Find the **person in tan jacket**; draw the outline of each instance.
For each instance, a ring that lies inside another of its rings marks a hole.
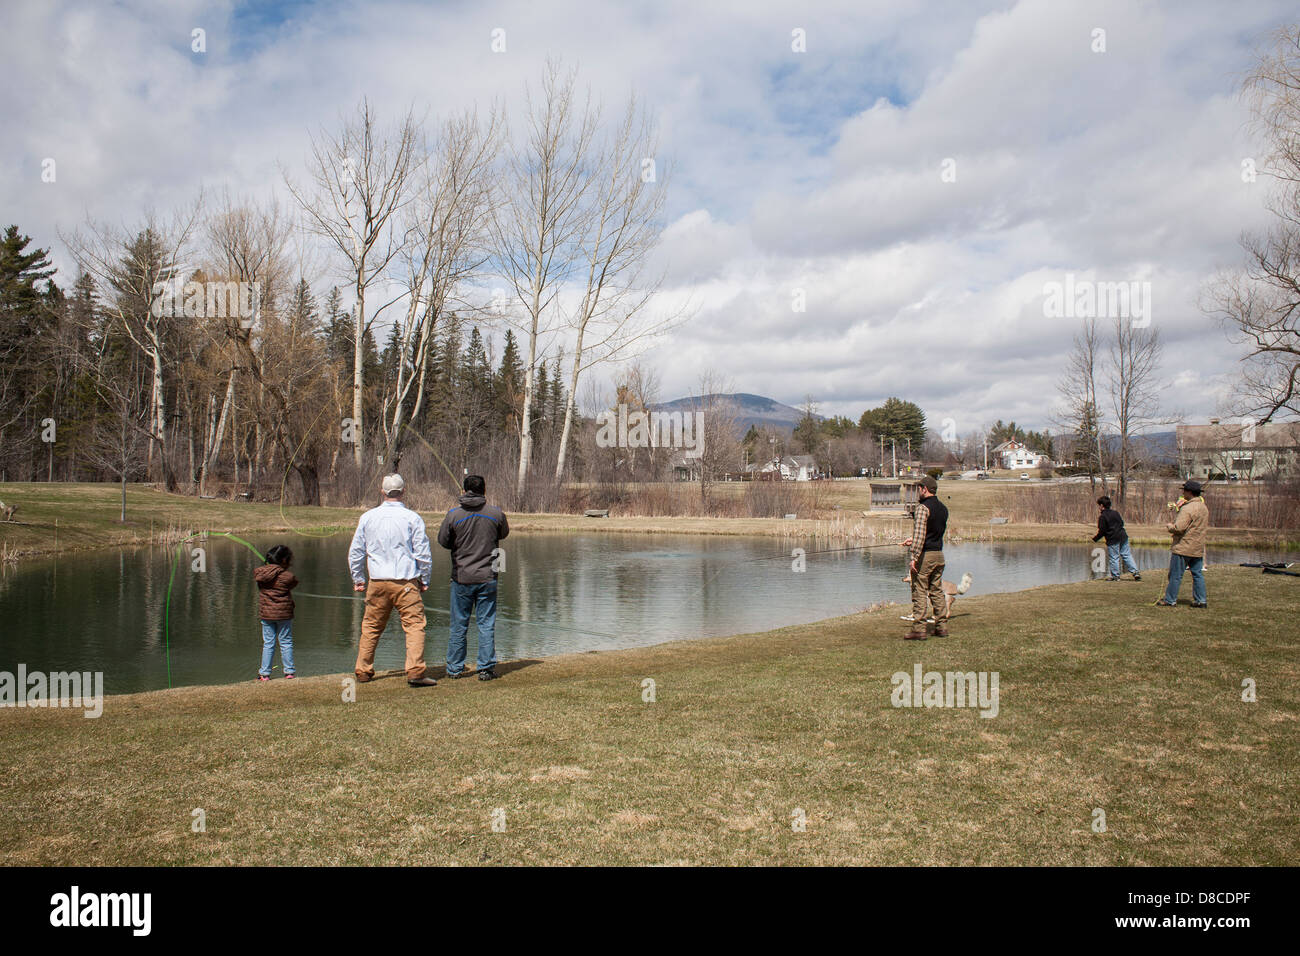
[[[1184,572],[1190,570],[1193,581],[1193,608],[1207,608],[1207,597],[1203,569],[1207,531],[1209,526],[1209,512],[1202,496],[1202,487],[1198,482],[1189,480],[1182,487],[1184,495],[1177,506],[1174,520],[1166,526],[1172,537],[1171,554],[1167,588],[1162,598],[1156,602],[1157,606],[1175,607]]]

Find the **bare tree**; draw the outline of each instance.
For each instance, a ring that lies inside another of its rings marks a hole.
[[[693,403],[696,448],[689,454],[698,460],[702,511],[707,514],[710,486],[728,472],[735,470],[741,456],[740,437],[737,433],[737,410],[730,396],[731,386],[715,372],[710,371],[702,375],[699,382],[700,393]]]
[[[63,238],[80,268],[94,279],[100,287],[114,294],[105,297],[101,307],[112,323],[147,359],[152,369],[149,420],[151,464],[156,451],[166,489],[175,489],[175,476],[167,454],[164,373],[171,360],[165,342],[165,327],[174,317],[161,304],[165,296],[164,289],[182,274],[186,253],[202,206],[201,195],[189,206],[177,212],[166,226],[151,212],[135,233],[88,220],[85,228]]]
[[[657,335],[683,320],[685,310],[655,317],[649,307],[663,277],[646,280],[643,273],[647,258],[658,240],[665,189],[655,162],[656,144],[652,120],[638,108],[635,96],[629,98],[622,121],[592,162],[586,174],[592,181],[585,193],[588,208],[583,232],[578,242],[585,277],[581,299],[568,317],[574,348],[555,475],[557,482],[563,479],[581,374],[596,365],[628,359]]]
[[[445,123],[410,207],[409,243],[403,254],[406,266],[407,312],[399,327],[399,359],[395,385],[385,426],[385,459],[395,471],[400,461],[402,435],[407,422],[419,416],[426,397],[429,356],[439,319],[452,307],[459,312],[473,311],[460,292],[477,280],[489,258],[487,226],[494,206],[490,174],[499,148],[500,118],[494,110],[484,125],[472,111]]]
[[[79,454],[84,463],[114,475],[120,483],[120,522],[125,523],[127,503],[126,485],[131,475],[141,470],[140,457],[153,438],[150,422],[150,407],[141,403],[135,357],[126,363],[114,363],[107,338],[100,336],[87,348],[83,343],[91,342],[96,330],[99,302],[92,299],[87,310],[79,314],[78,336],[61,340],[57,346],[71,367],[93,390],[96,402],[86,410],[87,419],[79,424],[77,445]]]
[[[1074,338],[1065,373],[1058,385],[1058,390],[1064,400],[1065,406],[1057,421],[1074,437],[1076,451],[1082,450],[1087,466],[1091,489],[1095,492],[1099,473],[1104,484],[1102,457],[1102,422],[1097,387],[1101,350],[1095,317],[1084,318],[1081,330]]]
[[[250,201],[234,202],[226,193],[207,225],[208,256],[214,276],[252,285],[258,292],[255,309],[260,313],[274,312],[276,300],[285,290],[289,260],[287,253],[290,224],[276,200],[260,205]],[[224,337],[234,347],[220,413],[214,420],[215,395],[209,396],[207,437],[200,467],[199,490],[203,494],[209,472],[219,458],[227,422],[235,402],[237,373],[241,367],[251,372],[258,384],[263,381],[260,356],[254,345],[256,316],[226,315],[207,317],[211,333]]]
[[[501,271],[523,311],[520,329],[526,340],[525,379],[516,492],[523,496],[533,452],[532,421],[540,338],[554,330],[554,302],[577,262],[590,211],[582,201],[591,181],[587,173],[599,112],[587,100],[580,104],[576,101],[574,72],[562,73],[558,63],[549,60],[542,77],[540,99],[525,88],[525,135],[522,143],[510,148],[501,186],[500,200],[492,218],[492,230]]]
[[[355,432],[354,459],[360,473],[364,457],[363,397],[364,393],[364,335],[374,321],[392,301],[368,312],[367,291],[386,277],[390,266],[404,244],[395,227],[397,214],[411,198],[409,182],[420,161],[417,125],[410,111],[398,126],[388,131],[379,130],[376,114],[364,98],[353,116],[343,120],[338,133],[323,131],[312,137],[311,191],[296,187],[286,174],[285,181],[292,196],[305,212],[310,228],[335,247],[347,263],[345,272],[355,294],[352,415]]]
[[[1256,64],[1242,86],[1252,112],[1256,131],[1262,135],[1266,149],[1257,170],[1270,184],[1264,203],[1276,220],[1266,232],[1243,235],[1241,241],[1248,262],[1244,268],[1220,274],[1205,290],[1202,308],[1219,318],[1232,340],[1247,345],[1240,393],[1235,402],[1239,414],[1255,416],[1262,425],[1281,413],[1300,414],[1300,245],[1300,23],[1279,28],[1270,36],[1271,45],[1258,54]]]
[[[1125,499],[1130,471],[1141,462],[1137,437],[1149,427],[1171,421],[1160,414],[1158,372],[1162,349],[1157,330],[1150,327],[1138,327],[1131,319],[1121,316],[1115,320],[1115,335],[1110,347],[1109,385],[1118,441],[1118,478],[1119,500]]]

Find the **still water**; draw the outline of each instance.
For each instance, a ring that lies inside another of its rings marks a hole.
[[[496,640],[501,660],[640,646],[674,640],[768,629],[851,613],[880,600],[908,601],[902,548],[895,546],[817,554],[828,545],[806,541],[806,572],[792,572],[791,543],[776,539],[676,535],[512,534],[500,583]],[[213,536],[179,550],[156,548],[78,555],[27,563],[0,573],[0,671],[14,672],[21,662],[30,671],[103,671],[106,694],[193,684],[214,684],[254,679],[262,652],[253,569],[261,562],[244,544]],[[263,553],[274,543],[287,543],[295,553],[293,569],[300,579],[293,632],[297,674],[349,673],[354,665],[363,605],[352,591],[345,558],[350,535],[323,538],[251,536],[247,539]],[[972,596],[1091,578],[1091,544],[1009,543],[948,545],[946,578],[957,582],[965,571],[973,574]],[[441,664],[446,651],[447,553],[434,545],[434,577],[425,597],[429,623],[426,661]],[[402,668],[405,645],[394,614],[377,653],[376,669]],[[1164,549],[1133,549],[1139,567],[1161,574],[1169,558]],[[1209,556],[1211,564],[1262,560],[1258,552],[1216,548]],[[193,571],[189,547],[205,547],[206,570]],[[473,658],[477,631],[470,625],[470,662]]]

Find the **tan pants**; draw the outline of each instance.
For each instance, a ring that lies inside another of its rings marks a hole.
[[[927,551],[922,554],[917,571],[912,574],[911,589],[914,622],[922,628],[927,615],[927,600],[933,607],[933,615],[937,626],[943,624],[947,619],[947,604],[941,585],[945,563],[943,553],[939,551],[931,552]]]
[[[371,680],[375,673],[373,663],[377,644],[393,609],[398,611],[406,639],[405,671],[408,680],[414,680],[425,676],[426,667],[424,656],[426,618],[418,578],[409,581],[393,580],[370,580],[367,588],[358,657],[354,672],[362,683]]]

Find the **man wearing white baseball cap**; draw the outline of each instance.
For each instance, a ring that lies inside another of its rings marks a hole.
[[[355,590],[366,594],[361,637],[355,671],[358,682],[368,682],[374,678],[374,657],[377,644],[393,609],[398,611],[406,639],[405,670],[408,684],[414,687],[435,686],[438,681],[426,675],[424,656],[426,618],[421,595],[428,588],[431,572],[431,545],[423,519],[403,504],[404,481],[398,473],[383,477],[384,502],[361,516],[349,552],[349,566]]]

